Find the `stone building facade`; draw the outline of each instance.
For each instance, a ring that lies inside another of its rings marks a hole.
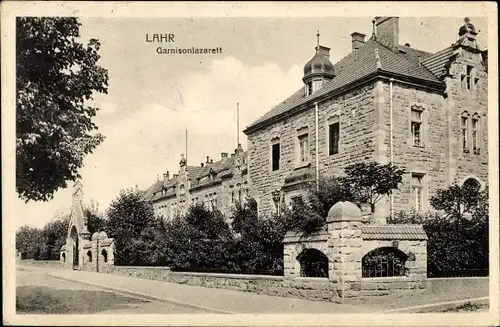
[[[142,196],[143,200],[151,202],[157,215],[170,219],[178,215],[184,215],[191,204],[202,203],[209,209],[218,209],[229,221],[236,203],[243,203],[251,193],[250,184],[248,178],[247,154],[239,144],[236,150],[230,155],[226,153],[221,153],[221,159],[215,162],[207,156],[207,161],[197,166],[189,166],[182,154],[178,173],[171,176],[169,172],[163,173],[163,179],[158,179]]]
[[[365,161],[391,162],[406,170],[403,184],[391,199],[384,199],[385,204],[376,206],[375,218],[382,223],[389,213],[414,208],[418,211],[429,210],[429,199],[437,189],[456,183],[461,184],[468,180],[483,188],[487,185],[488,162],[487,139],[487,51],[481,51],[476,42],[477,31],[467,18],[459,30],[458,37],[452,45],[434,54],[399,44],[398,17],[377,17],[373,22],[373,34],[365,43],[365,35],[356,32],[352,34],[352,52],[335,64],[329,61],[329,48],[319,45],[319,33],[315,56],[304,66],[303,87],[249,126],[244,131],[248,138],[248,162],[249,180],[259,205],[259,213],[270,214],[304,193],[304,182],[313,180],[321,175],[340,175],[349,164]]]

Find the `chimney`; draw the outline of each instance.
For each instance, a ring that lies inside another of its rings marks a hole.
[[[366,35],[358,32],[355,32],[351,34],[352,47],[352,51],[354,51],[357,49],[358,49],[364,44]]]
[[[169,179],[168,173],[164,173],[163,176],[163,180],[166,181]]]
[[[330,48],[325,46],[319,45],[319,47],[317,49],[318,54],[322,55],[324,57],[329,60],[329,54]]]
[[[224,152],[221,152],[221,160],[227,159],[228,157],[228,153]]]
[[[210,163],[212,164],[213,163],[213,159],[210,159]]]
[[[204,167],[204,163],[202,161],[201,163],[201,167]]]
[[[173,178],[176,179],[178,176],[178,174],[173,174]]]
[[[399,17],[375,17],[376,31],[377,31],[376,40],[390,49],[394,52],[398,53],[399,39]]]
[[[210,160],[208,155],[207,157],[206,155],[206,163],[208,164]]]

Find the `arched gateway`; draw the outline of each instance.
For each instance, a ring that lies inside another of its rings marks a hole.
[[[64,258],[63,262],[67,267],[71,267],[74,269],[82,269],[84,261],[82,255],[84,253],[82,250],[85,245],[89,242],[90,234],[87,228],[87,223],[84,216],[83,205],[83,187],[81,181],[78,179],[74,182],[72,198],[72,206],[70,218],[70,222],[67,235],[66,244],[61,249],[61,258]]]

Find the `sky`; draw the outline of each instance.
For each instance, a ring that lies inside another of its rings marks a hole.
[[[219,161],[221,152],[232,152],[236,148],[238,135],[243,148],[247,149],[246,138],[242,130],[277,104],[302,87],[303,66],[315,54],[316,30],[320,30],[320,43],[330,48],[330,60],[335,63],[351,51],[350,33],[357,32],[366,34],[368,39],[372,32],[372,17],[350,18],[202,18],[87,18],[81,18],[81,40],[86,43],[91,38],[97,38],[101,43],[99,64],[109,71],[108,95],[96,95],[92,104],[100,108],[94,120],[106,139],[94,152],[86,157],[80,173],[83,179],[84,202],[97,201],[102,212],[123,188],[137,187],[145,191],[163,172],[177,173],[181,153],[186,153],[185,133],[188,129],[187,155],[188,165],[198,165],[206,160],[206,156]],[[463,17],[449,18],[413,18],[401,17],[399,21],[400,33],[400,44],[410,43],[411,47],[430,52],[435,52],[448,46],[457,40],[459,27],[463,24]],[[40,228],[55,217],[57,212],[69,212],[71,204],[71,182],[69,188],[56,191],[53,201],[45,202],[26,202],[16,199],[16,229],[25,224]],[[222,48],[222,54],[200,55],[164,55],[156,53],[157,46],[187,48]],[[470,17],[478,32],[478,45],[483,49],[487,46],[487,19]],[[146,34],[175,34],[174,43],[146,43]],[[237,130],[236,103],[240,106],[240,131]]]

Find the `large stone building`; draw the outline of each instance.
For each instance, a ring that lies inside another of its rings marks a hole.
[[[321,175],[341,174],[347,165],[362,161],[392,162],[408,172],[399,191],[376,208],[375,216],[382,222],[392,209],[396,211],[409,209],[424,210],[429,209],[429,198],[438,189],[470,179],[483,188],[487,182],[487,99],[488,76],[485,60],[487,52],[481,51],[476,43],[477,31],[467,18],[459,29],[458,38],[450,40],[453,44],[434,54],[412,48],[409,44],[400,45],[398,17],[377,17],[373,22],[373,33],[367,41],[362,33],[352,32],[352,52],[334,64],[330,61],[328,48],[319,44],[319,33],[315,56],[304,66],[303,87],[249,126],[244,131],[248,138],[248,166],[250,182],[261,213],[270,213],[279,209],[280,205],[303,193],[303,182]]]
[[[143,199],[151,202],[157,214],[170,219],[178,215],[184,215],[191,204],[202,203],[209,209],[216,208],[224,214],[226,218],[230,218],[236,203],[242,203],[250,193],[250,188],[248,179],[247,154],[239,144],[237,148],[231,155],[227,153],[221,153],[221,159],[215,162],[207,156],[206,162],[196,166],[189,166],[183,154],[179,163],[180,167],[179,171],[171,177],[168,171],[152,185],[148,189],[143,195]]]
[[[318,43],[314,57],[304,66],[303,87],[246,128],[249,149],[244,153],[240,146],[231,157],[224,153],[218,162],[209,161],[199,166],[189,166],[182,158],[179,172],[171,177],[168,172],[145,192],[144,199],[152,202],[156,211],[166,217],[185,213],[190,203],[203,202],[210,208],[217,207],[229,218],[235,203],[242,200],[249,192],[257,201],[260,214],[270,214],[291,203],[292,197],[304,195],[304,182],[313,181],[321,175],[339,175],[348,164],[364,161],[391,162],[406,170],[403,186],[390,198],[376,207],[375,217],[381,222],[392,212],[414,208],[420,212],[429,209],[429,198],[439,188],[470,180],[484,188],[487,183],[488,158],[487,147],[487,50],[481,51],[476,42],[477,31],[467,18],[459,30],[458,36],[451,45],[435,53],[414,49],[408,43],[400,46],[398,17],[377,17],[373,22],[373,33],[367,41],[362,33],[352,32],[352,52],[334,64],[330,61],[328,48]]]

